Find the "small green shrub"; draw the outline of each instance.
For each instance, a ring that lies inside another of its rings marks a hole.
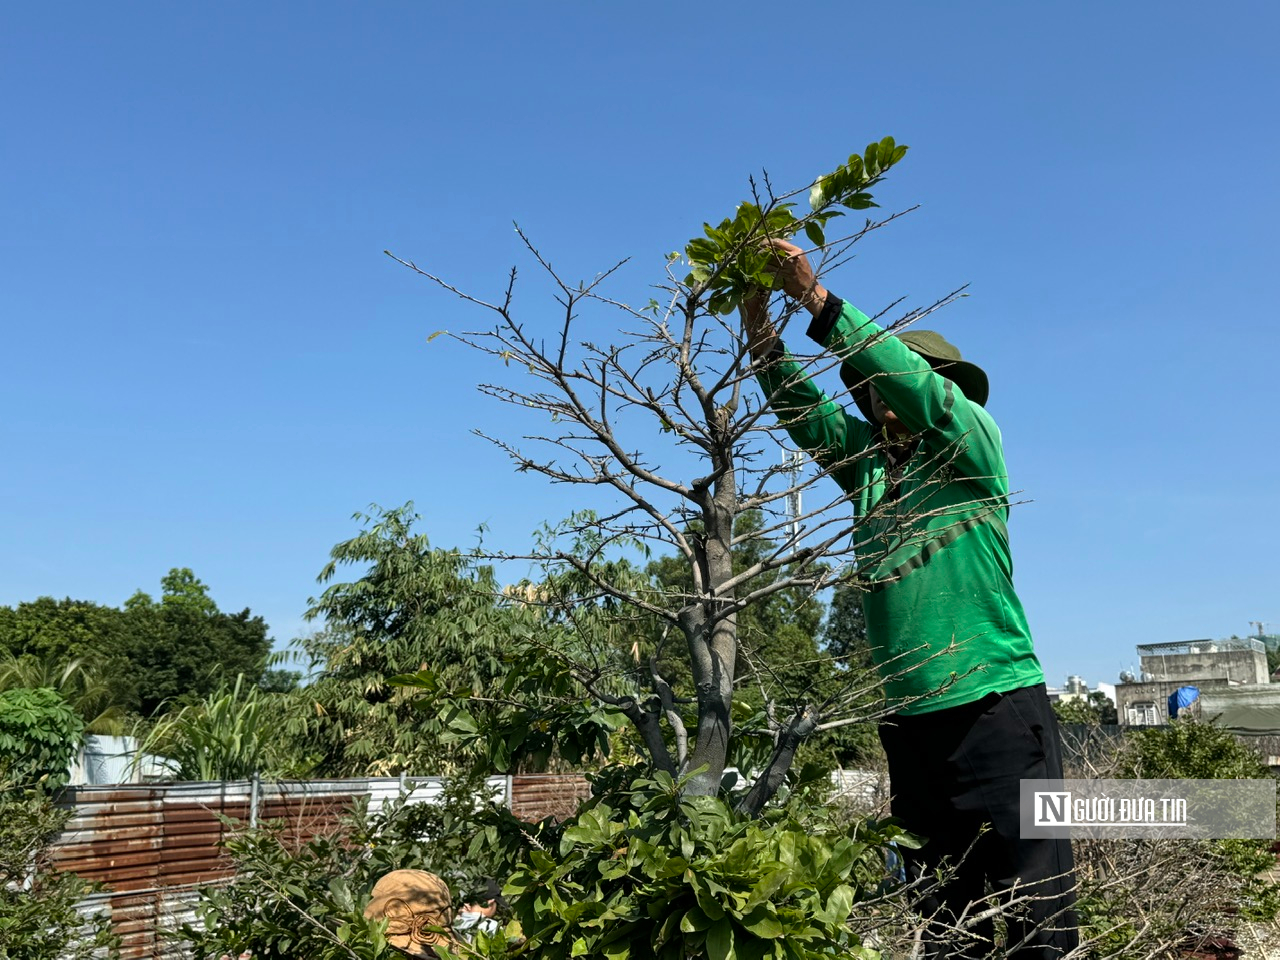
[[[800,801],[756,819],[739,813],[719,798],[683,796],[675,780],[661,771],[650,780],[636,780],[618,795],[595,798],[565,827],[555,848],[533,849],[507,886],[529,955],[541,958],[605,957],[617,960],[634,956],[661,960],[790,958],[879,957],[846,922],[856,903],[885,892],[890,885],[884,855],[889,839],[908,844],[915,841],[890,822],[832,823],[823,810]]]
[[[0,783],[21,789],[37,787],[52,793],[67,784],[71,765],[83,741],[83,722],[68,703],[53,690],[46,688],[11,688],[0,693]]]
[[[17,791],[0,791],[0,958],[7,960],[88,960],[92,957],[117,957],[119,941],[112,933],[108,916],[82,917],[75,907],[96,887],[73,874],[54,870],[51,860],[51,846],[70,816],[70,812],[56,809],[46,795],[37,790]]]

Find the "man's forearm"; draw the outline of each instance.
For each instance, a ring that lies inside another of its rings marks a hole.
[[[771,321],[766,318],[763,322],[748,330],[748,343],[751,356],[754,362],[758,365],[764,363],[771,355],[780,350],[781,341]]]
[[[829,292],[825,287],[815,281],[812,287],[802,296],[797,301],[816,319],[824,308]]]
[[[761,364],[772,354],[780,348],[780,340],[776,329],[769,315],[768,293],[758,292],[741,302],[739,309],[750,355],[757,365]]]

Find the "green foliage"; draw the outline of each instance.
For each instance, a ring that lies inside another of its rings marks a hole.
[[[835,587],[820,637],[822,650],[833,662],[832,674],[823,686],[828,689],[840,686],[857,686],[867,690],[857,708],[864,711],[864,715],[871,715],[882,699],[876,672],[867,636],[862,604],[862,591],[850,584]],[[874,722],[860,722],[836,728],[817,735],[813,746],[826,749],[838,765],[844,768],[883,764],[883,751]]]
[[[623,712],[604,698],[623,702],[642,696],[636,645],[648,621],[634,617],[617,599],[599,596],[596,587],[575,569],[547,569],[539,583],[522,582],[506,589],[503,605],[508,624],[501,659],[501,672],[484,691],[449,686],[442,671],[436,665],[391,681],[417,695],[416,707],[439,723],[441,743],[461,750],[476,761],[478,771],[541,771],[559,760],[579,770],[611,755],[615,735],[625,723]],[[596,570],[615,583],[628,584],[638,592],[654,592],[649,578],[624,559],[598,560]],[[592,515],[583,512],[567,522],[584,525],[572,548],[575,555],[589,555],[603,550],[598,533],[590,528]],[[554,536],[549,528],[539,536]]]
[[[201,923],[183,926],[180,934],[197,960],[251,950],[257,960],[352,960],[402,956],[385,944],[382,925],[364,920],[363,910],[375,880],[391,870],[406,868],[431,870],[449,882],[455,902],[482,886],[482,878],[504,876],[503,850],[512,855],[523,846],[520,826],[488,796],[482,780],[457,779],[432,803],[392,802],[370,817],[361,803],[345,818],[337,835],[316,837],[297,847],[286,840],[283,823],[268,823],[260,829],[232,835],[225,847],[237,870],[227,886],[204,888],[196,911]]]
[[[1117,723],[1117,715],[1115,706],[1107,696],[1100,691],[1092,691],[1086,699],[1057,700],[1053,704],[1053,709],[1060,724],[1085,724],[1090,726],[1111,725]]]
[[[1119,776],[1149,779],[1266,779],[1271,777],[1270,771],[1258,753],[1238,740],[1232,733],[1213,723],[1187,717],[1176,719],[1165,725],[1134,731],[1127,737],[1126,748],[1121,754]]]
[[[138,756],[157,755],[168,759],[175,779],[193,781],[244,780],[257,773],[270,776],[280,773],[275,758],[279,745],[277,716],[267,694],[248,682],[242,673],[230,687],[225,683],[199,703],[189,704],[163,717],[154,725],[141,746]]]
[[[172,568],[161,580],[162,590],[161,607],[173,611],[182,611],[193,617],[210,617],[219,612],[216,603],[208,596],[208,587],[188,568]]]
[[[866,631],[866,625],[862,605],[862,591],[853,586],[843,585],[835,588],[822,633],[823,647],[828,654],[844,662],[851,667],[872,668],[873,661]]]
[[[1175,778],[1192,779],[1271,779],[1273,775],[1259,754],[1228,731],[1215,724],[1187,716],[1161,726],[1137,731],[1131,736],[1122,757],[1121,775],[1155,779]],[[1270,850],[1271,842],[1262,840],[1210,841],[1209,847],[1225,872],[1242,880],[1245,885],[1239,905],[1242,914],[1251,919],[1273,919],[1280,908],[1280,886],[1258,876],[1261,871],[1275,867],[1275,859]]]
[[[121,652],[137,675],[134,684],[136,709],[146,717],[180,700],[196,700],[216,691],[227,678],[242,674],[253,684],[263,672],[271,646],[265,621],[245,610],[235,614],[220,612],[204,592],[205,587],[185,569],[172,571],[165,579],[165,591],[159,603],[133,602],[125,611],[126,646]]]
[[[302,692],[312,704],[307,716],[298,716],[294,733],[301,741],[300,752],[316,752],[320,772],[333,775],[437,774],[450,772],[474,758],[441,743],[442,726],[437,717],[414,710],[411,692],[393,687],[389,679],[432,667],[440,688],[462,695],[489,695],[506,672],[504,657],[513,637],[523,629],[520,610],[502,602],[492,570],[460,551],[431,548],[427,536],[413,529],[419,518],[411,503],[395,509],[372,508],[372,514],[355,514],[365,529],[355,537],[336,545],[318,581],[333,581],[340,565],[363,568],[358,580],[330,584],[307,612],[308,619],[324,619],[326,629],[298,643],[319,673]]]
[[[187,568],[174,568],[162,580],[163,593],[159,603],[139,590],[118,609],[85,601],[46,597],[0,609],[0,649],[15,657],[30,657],[59,671],[72,661],[81,661],[101,685],[111,692],[111,701],[99,706],[99,712],[111,707],[148,716],[182,697],[199,698],[215,689],[223,677],[243,673],[256,682],[271,646],[265,622],[247,609],[237,614],[221,613],[208,595],[206,586]]]
[[[1241,888],[1236,906],[1241,916],[1250,921],[1269,922],[1280,916],[1280,885],[1270,880],[1270,873],[1278,865],[1269,841],[1230,839],[1214,842],[1212,851],[1226,873],[1239,879]]]
[[[544,958],[600,957],[713,958],[763,958],[878,957],[879,953],[864,946],[847,922],[855,904],[884,891],[888,885],[883,853],[887,842],[915,843],[893,824],[867,821],[838,825],[827,820],[819,809],[791,806],[762,820],[739,815],[720,798],[684,796],[674,779],[660,772],[651,780],[634,780],[623,792],[589,802],[564,829],[556,849],[533,848],[507,887],[529,954]]]
[[[66,785],[72,763],[83,741],[83,723],[70,706],[54,690],[46,688],[31,689],[14,688],[0,692],[0,789],[39,787],[51,793]]]
[[[610,737],[624,722],[618,711],[585,696],[571,669],[553,656],[548,656],[544,645],[513,637],[506,659],[507,672],[483,698],[446,689],[433,669],[392,678],[390,682],[409,692],[427,694],[415,702],[421,715],[440,725],[439,742],[443,747],[456,747],[461,755],[475,759],[474,770],[512,771],[545,769],[554,756],[577,768],[610,753]]]
[[[71,873],[55,870],[51,861],[51,846],[71,815],[70,811],[56,809],[46,795],[33,791],[0,791],[0,957],[9,960],[89,960],[93,957],[117,958],[119,942],[111,930],[109,913],[86,918],[77,913],[76,905],[96,887]]]
[[[113,736],[124,735],[126,728],[124,711],[117,701],[117,692],[107,676],[101,660],[87,662],[81,659],[60,662],[48,659],[42,660],[30,655],[16,657],[0,651],[0,691],[15,688],[47,688],[55,690],[76,712],[85,725],[85,733]]]
[[[236,835],[225,844],[237,870],[229,886],[205,888],[197,913],[201,921],[179,931],[196,960],[251,950],[260,960],[390,958],[381,926],[364,921],[363,910],[375,880],[395,868],[427,869],[445,878],[459,904],[491,877],[512,877],[506,888],[515,919],[506,932],[528,938],[519,947],[508,943],[505,935],[475,944],[477,955],[559,957],[585,956],[799,958],[880,956],[861,943],[849,915],[871,898],[892,894],[883,857],[888,841],[913,846],[917,841],[891,822],[838,821],[800,796],[761,819],[741,816],[719,799],[684,797],[671,777],[639,778],[640,767],[608,767],[594,778],[595,797],[569,822],[522,824],[486,796],[481,780],[451,782],[437,804],[392,804],[366,821],[362,808],[352,812],[338,834],[291,847],[278,824]]]
[[[264,671],[258,682],[258,688],[267,693],[293,693],[299,690],[303,677],[302,672],[272,668]]]
[[[1130,841],[1088,841],[1085,856],[1077,858],[1082,886],[1078,907],[1083,935],[1099,938],[1100,955],[1137,958],[1150,955],[1143,942],[1158,936],[1181,936],[1193,925],[1211,928],[1237,917],[1254,921],[1273,921],[1280,910],[1280,888],[1263,873],[1276,865],[1268,840],[1231,840],[1181,841],[1173,851],[1159,841]],[[1114,775],[1127,778],[1223,780],[1271,778],[1270,770],[1254,750],[1216,724],[1187,716],[1161,726],[1129,732],[1117,755]],[[1134,880],[1157,872],[1169,877],[1169,889],[1156,898],[1148,882]],[[1229,803],[1233,792],[1225,783],[1224,801]],[[1144,923],[1132,922],[1137,914],[1147,918]]]
[[[836,206],[860,211],[876,206],[868,190],[882,179],[885,172],[904,157],[908,147],[897,145],[891,136],[868,145],[863,155],[851,154],[847,163],[816,180],[809,194],[811,213],[797,218],[792,203],[772,203],[763,207],[750,201],[739,204],[733,217],[724,219],[717,227],[704,223],[705,236],[689,241],[683,255],[692,268],[685,280],[686,285],[699,288],[708,295],[707,308],[714,314],[730,314],[751,290],[775,288],[776,277],[773,255],[758,244],[764,239],[789,239],[802,230],[815,248],[826,245],[825,227],[830,220],[844,214]]]

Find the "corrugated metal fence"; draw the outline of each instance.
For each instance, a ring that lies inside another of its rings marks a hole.
[[[380,778],[319,781],[192,783],[79,787],[67,789],[60,803],[74,812],[54,851],[57,867],[106,884],[108,889],[84,902],[85,913],[109,912],[123,942],[122,957],[128,960],[153,960],[182,957],[180,945],[162,932],[192,921],[199,888],[228,880],[233,873],[219,846],[228,833],[253,820],[284,820],[288,838],[298,843],[337,831],[341,816],[358,797],[368,797],[371,811],[411,787],[410,802],[431,802],[444,787],[440,778]],[[490,777],[493,791],[520,816],[533,821],[547,815],[565,816],[573,811],[578,799],[589,792],[582,776]],[[229,827],[219,816],[237,821]]]

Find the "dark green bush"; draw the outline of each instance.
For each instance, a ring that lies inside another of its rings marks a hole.
[[[827,818],[825,809],[798,799],[760,819],[744,816],[719,798],[682,796],[674,779],[659,771],[652,780],[638,780],[620,792],[593,800],[563,829],[556,847],[533,848],[508,885],[529,955],[541,958],[605,957],[617,960],[631,956],[664,960],[784,958],[879,957],[847,923],[854,905],[889,889],[885,852],[888,841],[915,842],[892,823],[866,821],[838,824]]]
[[[0,692],[0,782],[22,789],[38,787],[52,793],[66,784],[71,766],[83,739],[83,722],[71,707],[54,690],[46,688],[13,688]]]

